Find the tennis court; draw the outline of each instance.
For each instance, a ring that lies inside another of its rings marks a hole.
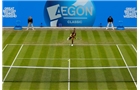
[[[62,90],[137,90],[137,54],[136,43],[137,45],[136,38],[136,30],[116,31],[92,30],[84,31],[86,30],[77,30],[77,38],[75,42],[74,46],[70,46],[70,41],[66,41],[67,36],[69,36],[70,30],[54,30],[38,31],[40,30],[32,31],[18,31],[5,30],[3,33],[3,67],[3,90]]]

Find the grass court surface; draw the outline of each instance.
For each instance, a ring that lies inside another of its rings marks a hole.
[[[54,29],[43,30],[39,29],[34,31],[31,30],[27,31],[24,30],[20,31],[16,31],[9,29],[5,29],[7,30],[3,30],[3,51],[2,49],[3,57],[3,90],[137,90],[137,30],[125,30],[121,31],[111,30],[92,30],[76,29],[77,38],[74,42],[74,46],[70,46],[71,41],[67,41],[67,37],[69,36],[72,29],[58,29],[52,30]]]

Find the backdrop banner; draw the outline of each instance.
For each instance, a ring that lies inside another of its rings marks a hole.
[[[48,0],[34,1],[30,0],[30,1],[25,0],[19,1],[18,0],[12,1],[8,0],[10,1],[3,0],[2,14],[3,20],[3,27],[14,27],[16,24],[17,20],[20,21],[20,25],[25,27],[26,25],[27,27],[27,20],[29,16],[32,16],[33,20],[33,25],[36,27],[44,26],[45,27],[56,27],[60,26],[65,27],[97,27],[101,26],[105,27],[107,24],[107,18],[110,16],[112,16],[114,20],[114,25],[115,27],[118,26],[120,21],[122,22],[123,26],[128,27],[137,27],[137,1],[118,1],[92,0],[58,0]]]

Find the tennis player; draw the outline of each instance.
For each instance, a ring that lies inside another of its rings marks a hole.
[[[27,31],[31,25],[32,29],[33,31],[34,29],[33,24],[33,20],[31,16],[28,18],[28,24]]]
[[[71,46],[73,46],[74,39],[76,39],[76,34],[75,27],[73,31],[67,39],[68,40],[72,40],[72,42]]]

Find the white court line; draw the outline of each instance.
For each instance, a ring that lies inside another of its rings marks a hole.
[[[134,44],[131,44],[131,45],[136,52],[137,52],[136,48],[132,45]]]
[[[72,44],[22,44],[25,45],[40,45],[53,46],[70,46]],[[117,45],[115,44],[75,44],[73,45],[82,46],[90,46],[103,45]],[[130,44],[116,44],[119,45],[132,45]],[[21,44],[8,44],[11,45],[23,45]]]
[[[2,52],[5,50],[8,45],[7,43],[6,45],[3,49]]]
[[[68,59],[68,90],[70,90],[70,59]]]
[[[118,45],[115,46],[117,47],[120,54],[128,70],[128,72],[129,72],[132,79],[137,89],[137,85],[133,76],[129,68],[123,55]]]
[[[45,67],[45,66],[8,66],[8,65],[3,65],[3,67],[12,67],[12,68],[29,68],[29,69],[37,69],[38,68],[38,69],[67,69],[67,70],[70,70],[70,69],[121,69],[121,68],[128,68],[126,66],[109,66],[109,67],[70,67],[70,62],[69,62],[69,67]],[[129,66],[129,68],[137,68],[137,66]],[[70,73],[69,71],[68,73]],[[70,77],[70,76],[67,76]],[[69,74],[68,74],[69,75]]]
[[[71,60],[122,60],[122,58],[71,58]],[[26,60],[30,60],[28,59],[33,60],[57,60],[55,59],[60,60],[68,60],[70,58],[18,58],[16,59]]]
[[[20,52],[23,46],[24,45],[22,45],[19,50],[14,59],[10,67],[3,80],[3,82],[4,82],[8,75],[11,69],[11,68],[13,65]]]

